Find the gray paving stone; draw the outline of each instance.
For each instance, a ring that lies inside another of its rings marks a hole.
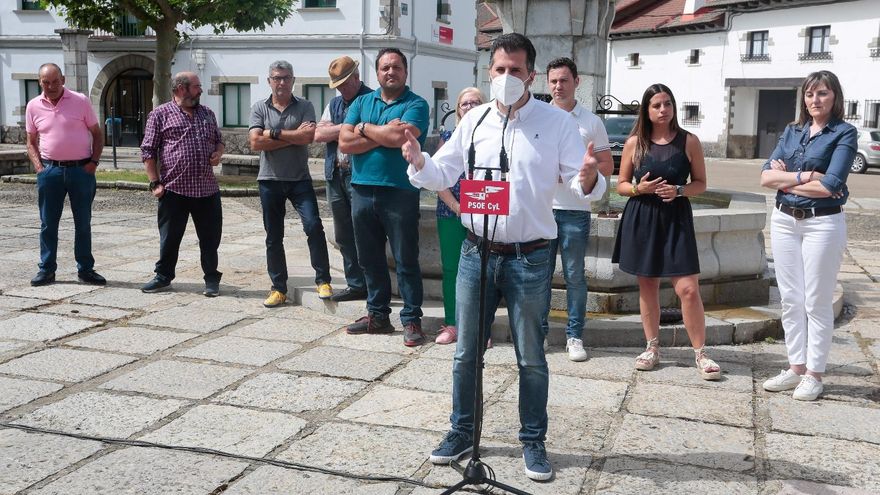
[[[130,447],[116,451],[93,461],[62,477],[34,493],[40,495],[91,495],[109,493],[116,495],[141,495],[147,493],[155,494],[204,495],[212,492],[247,468],[247,463],[212,456],[156,449]]]
[[[670,385],[639,383],[635,388],[628,406],[629,411],[641,415],[679,418],[744,427],[753,427],[752,398],[750,394],[693,387],[685,387]]]
[[[45,299],[40,299],[21,297],[14,297],[7,295],[0,295],[0,309],[16,309],[20,310],[31,309],[48,303]]]
[[[279,410],[296,413],[306,411],[327,410],[332,409],[367,386],[365,382],[326,377],[298,376],[285,373],[263,373],[243,383],[234,390],[220,394],[215,401],[236,405]]]
[[[726,426],[701,423],[676,419],[648,417],[630,414],[625,416],[612,450],[613,454],[637,456],[643,458],[655,459],[675,464],[689,464],[723,470],[740,472],[752,469],[754,465],[753,433],[749,430]]]
[[[341,470],[357,474],[376,476],[385,475],[411,477],[427,459],[431,451],[440,441],[441,435],[402,429],[352,423],[333,423],[323,424],[309,436],[293,442],[289,448],[275,457],[280,460],[316,465],[335,470]]]
[[[27,298],[34,298],[48,300],[59,300],[69,298],[76,295],[95,291],[99,287],[90,285],[67,283],[56,283],[54,284],[38,287],[24,286],[8,289],[4,291],[5,295],[15,296]]]
[[[197,312],[187,306],[182,306],[159,311],[134,320],[130,323],[137,325],[146,325],[166,327],[202,333],[211,332],[235,323],[247,317],[246,314],[221,311]]]
[[[820,398],[867,405],[876,405],[880,398],[880,376],[875,375],[871,376],[839,375],[831,374],[827,374],[823,376],[824,390]]]
[[[598,409],[611,412],[619,410],[627,390],[627,383],[617,382],[550,374],[550,379],[548,399],[548,405],[567,407],[580,407],[592,410]],[[519,379],[517,378],[507,389],[500,399],[504,401],[519,402]]]
[[[407,388],[412,388],[433,392],[452,393],[452,362],[443,360],[422,358],[413,360],[401,369],[396,371],[383,381],[387,384]],[[513,376],[513,372],[505,367],[489,366],[484,369],[484,394],[488,396],[495,392],[509,377]]]
[[[546,444],[549,448],[564,450],[598,452],[603,446],[614,416],[612,413],[575,407],[548,406],[548,430]],[[517,403],[499,401],[488,406],[485,410],[483,429],[483,436],[505,442],[514,443],[518,441],[518,433],[521,427]]]
[[[847,440],[854,440],[880,444],[880,409],[835,403],[828,400],[812,402],[795,401],[787,393],[785,396],[775,395],[768,402],[768,406],[773,430],[815,436],[824,436]]]
[[[127,438],[177,410],[184,405],[184,401],[168,399],[162,400],[136,396],[119,395],[93,391],[89,391],[72,395],[53,403],[42,407],[20,418],[16,423],[72,433],[115,438]]]
[[[165,444],[207,448],[240,455],[262,457],[289,438],[295,435],[306,425],[306,421],[291,415],[278,412],[258,411],[223,405],[201,405],[190,410],[182,416],[157,430],[142,437],[141,440]]]
[[[216,365],[165,360],[152,363],[109,381],[99,387],[106,389],[148,393],[163,396],[179,397],[193,399],[203,399],[230,385],[248,374],[248,370]]]
[[[852,344],[846,345],[842,345],[832,344],[829,354],[826,370],[826,373],[833,374],[845,374],[863,376],[873,375],[874,371],[871,365],[871,358],[862,351],[858,344],[854,342]]]
[[[0,321],[0,338],[7,338],[31,341],[50,341],[81,332],[81,331],[101,324],[96,322],[53,315],[25,313],[10,319]]]
[[[765,484],[765,493],[772,493],[776,495],[802,495],[806,494],[829,495],[876,495],[876,492],[869,491],[850,487],[837,486],[800,480],[785,480],[783,481],[771,480]]]
[[[683,465],[671,465],[659,462],[623,457],[612,457],[606,461],[595,490],[595,494],[627,494],[640,493],[656,495],[677,495],[687,493],[694,493],[744,495],[757,493],[757,480],[752,476],[743,474]]]
[[[374,424],[426,429],[438,431],[446,431],[450,427],[448,418],[452,403],[451,395],[447,393],[436,393],[402,389],[377,384],[371,391],[337,415],[341,419]]]
[[[38,398],[43,397],[58,391],[64,387],[60,384],[31,380],[0,377],[0,412],[8,410],[30,402]]]
[[[783,480],[798,479],[838,485],[850,486],[875,492],[880,491],[880,446],[868,443],[847,441],[829,438],[773,433],[766,435],[766,455],[769,466],[769,477]]]
[[[584,362],[574,362],[569,360],[567,351],[563,348],[551,348],[546,357],[551,375],[556,374],[573,376],[585,378],[592,378],[616,381],[628,381],[634,373],[634,358],[614,353],[589,351],[589,359]]]
[[[25,347],[30,344],[26,342],[12,341],[0,341],[0,353],[3,353],[13,351]]]
[[[186,350],[176,353],[177,356],[210,360],[227,363],[234,363],[253,366],[261,366],[298,350],[301,346],[297,344],[284,342],[276,342],[231,336],[223,336],[208,341]]]
[[[398,353],[408,355],[416,354],[420,351],[418,347],[409,348],[403,345],[403,335],[402,331],[396,331],[392,334],[380,335],[350,335],[342,331],[323,340],[321,344],[375,352]]]
[[[337,328],[324,322],[305,320],[293,321],[289,318],[267,317],[249,325],[234,330],[228,334],[241,337],[308,343],[336,331]]]
[[[200,312],[211,312],[216,311],[242,313],[251,316],[261,316],[270,314],[271,309],[263,306],[262,299],[227,296],[223,296],[221,291],[221,297],[207,298],[202,298],[190,304],[189,307]]]
[[[38,309],[40,313],[51,314],[80,318],[88,318],[98,320],[112,321],[132,315],[132,312],[116,308],[104,307],[80,304],[57,304]]]
[[[291,359],[277,364],[278,368],[289,370],[314,372],[330,376],[353,378],[368,381],[375,380],[395,367],[404,359],[402,355],[348,349],[336,347],[321,346],[309,350]]]
[[[393,483],[366,483],[320,473],[308,473],[295,471],[273,466],[263,466],[234,483],[225,491],[223,495],[288,495],[296,493],[332,494],[337,495],[394,495],[398,489],[398,485]]]
[[[174,346],[180,343],[198,336],[199,334],[191,333],[153,330],[139,327],[114,327],[66,343],[67,345],[92,348],[118,352],[148,355]]]
[[[173,294],[164,293],[154,294],[147,294],[142,292],[138,289],[130,288],[108,287],[92,294],[87,294],[74,298],[75,303],[135,310],[147,308],[158,303],[171,300],[174,296]]]
[[[688,365],[681,363],[662,360],[660,366],[652,371],[638,373],[637,375],[640,380],[653,383],[667,383],[724,390],[735,392],[751,393],[753,388],[751,367],[744,365],[726,362],[717,362],[722,370],[722,376],[720,380],[714,381],[703,381],[692,360]],[[661,348],[661,360],[662,356],[663,351]]]
[[[101,450],[103,446],[100,442],[81,440],[58,436],[26,432],[13,429],[1,429],[0,434],[0,495],[12,495],[40,480]]]
[[[43,379],[76,382],[88,379],[135,361],[133,357],[97,352],[57,348],[53,348],[23,356],[0,365],[0,373],[5,373]]]

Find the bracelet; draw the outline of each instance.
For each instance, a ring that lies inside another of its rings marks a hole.
[[[280,139],[281,130],[279,129],[272,129],[270,132],[270,138],[274,140],[276,140]]]
[[[796,179],[799,186],[800,185],[804,183],[801,180],[801,171],[798,171],[796,175]]]
[[[811,170],[809,176],[807,180],[807,182],[811,182],[813,179],[813,175],[815,171],[816,170]]]
[[[640,194],[639,190],[638,192],[637,184],[634,183],[632,186],[631,191],[633,196],[636,196]]]

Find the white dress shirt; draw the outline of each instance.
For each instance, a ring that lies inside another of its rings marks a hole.
[[[579,171],[582,165],[585,148],[577,127],[569,114],[530,96],[528,102],[513,115],[509,121],[503,139],[509,162],[510,201],[509,216],[488,216],[489,238],[499,243],[526,242],[539,239],[553,239],[557,237],[556,223],[552,213],[552,201],[560,176],[577,198],[587,201],[579,182]],[[412,164],[408,168],[409,181],[415,186],[437,191],[451,187],[468,168],[467,159],[472,137],[476,152],[476,166],[499,169],[499,154],[501,147],[504,116],[497,108],[495,100],[468,111],[457,126],[449,140],[431,157],[424,152],[425,166],[418,172]],[[462,224],[476,234],[482,236],[484,215],[462,214]],[[591,194],[600,196],[605,192],[606,185],[600,174]],[[476,169],[474,179],[484,179],[485,171]],[[488,113],[482,123],[474,130],[478,120],[486,113],[488,108]],[[494,171],[494,179],[499,179],[499,173]]]
[[[569,113],[576,123],[585,147],[592,141],[594,145],[594,153],[610,150],[608,137],[602,121],[599,117],[576,102],[575,106]],[[564,210],[591,211],[591,202],[601,199],[605,191],[605,187],[597,194],[599,188],[595,188],[587,197],[586,201],[580,196],[573,195],[566,184],[559,183],[553,201],[553,209]],[[598,180],[605,182],[605,178],[600,174]]]

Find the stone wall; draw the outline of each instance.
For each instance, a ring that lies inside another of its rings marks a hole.
[[[22,145],[26,144],[26,129],[22,126],[0,126],[0,143],[9,144],[20,144]]]
[[[755,151],[757,147],[757,136],[751,135],[736,135],[730,134],[728,138],[726,153],[727,158],[755,158]]]

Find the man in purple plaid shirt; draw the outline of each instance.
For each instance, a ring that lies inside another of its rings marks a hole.
[[[174,278],[179,248],[191,214],[199,241],[205,284],[204,296],[212,297],[219,295],[219,282],[222,275],[218,270],[218,250],[222,232],[222,209],[219,189],[212,167],[217,166],[225,149],[214,113],[198,102],[202,89],[198,75],[191,72],[180,72],[172,78],[173,100],[155,108],[148,117],[143,141],[141,145],[142,157],[150,183],[150,190],[158,200],[158,224],[160,236],[160,256],[155,268],[155,277],[141,288],[143,292],[157,292],[168,287]]]

